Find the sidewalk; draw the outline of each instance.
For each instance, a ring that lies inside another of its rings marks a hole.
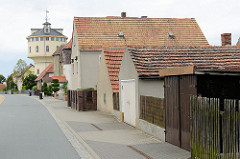
[[[0,96],[0,104],[4,101],[5,97],[1,95]]]
[[[45,97],[42,101],[36,96],[32,96],[43,103],[56,120],[60,120],[71,132],[87,150],[94,158],[113,159],[154,159],[185,159],[190,158],[190,153],[184,150],[167,143],[159,140],[150,135],[149,135],[126,124],[120,122],[113,116],[109,114],[97,111],[79,112],[67,107],[67,102],[61,100],[57,100],[51,97]],[[87,153],[84,158],[91,158]]]

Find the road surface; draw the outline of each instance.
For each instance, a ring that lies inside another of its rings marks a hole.
[[[64,135],[48,111],[41,103],[34,99],[30,98],[26,96],[18,95],[4,95],[5,99],[1,105],[0,103],[0,159],[77,159],[81,158]]]

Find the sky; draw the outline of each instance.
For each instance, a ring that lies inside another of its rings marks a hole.
[[[42,28],[46,13],[46,8],[49,12],[48,16],[52,28],[63,28],[63,34],[67,36],[70,39],[72,35],[73,21],[73,17],[95,17],[120,16],[122,12],[127,12],[127,16],[134,17],[148,16],[150,18],[195,18],[207,39],[210,45],[221,45],[221,33],[232,33],[232,45],[236,44],[240,35],[240,0],[234,0],[171,0],[6,0],[0,0],[0,20],[1,18],[0,27],[0,74],[2,74],[6,77],[12,73],[15,65],[20,58],[24,60],[29,64],[34,62],[32,60],[27,58],[28,48],[26,37],[30,34],[30,28]]]

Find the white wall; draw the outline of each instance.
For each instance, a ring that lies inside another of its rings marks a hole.
[[[72,80],[71,79],[72,75],[71,77],[72,72],[70,71],[72,71],[71,67],[72,69],[71,64],[67,64],[63,65],[63,73],[66,78],[67,82],[68,80],[68,85],[67,86],[70,91],[72,88]]]

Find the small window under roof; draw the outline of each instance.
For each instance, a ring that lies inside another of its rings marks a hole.
[[[123,32],[119,32],[118,35],[118,37],[124,37],[124,33]]]
[[[175,37],[174,33],[173,32],[169,32],[168,34],[170,38],[174,39]]]

